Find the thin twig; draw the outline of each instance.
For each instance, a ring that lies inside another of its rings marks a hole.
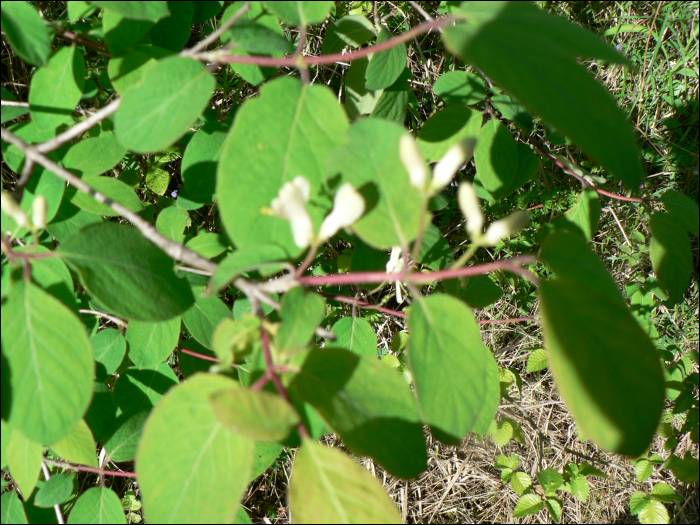
[[[80,309],[79,313],[94,315],[107,319],[120,326],[124,327],[128,327],[128,321],[107,313],[95,310],[87,309]]]
[[[0,101],[1,105],[1,106],[18,107],[24,107],[28,108],[30,107],[28,102],[24,102],[11,100],[4,100],[4,99]]]
[[[134,473],[110,470],[97,468],[79,464],[74,464],[45,458],[44,461],[51,465],[71,470],[79,471],[90,472],[102,475],[109,475],[118,477],[135,478],[138,476]]]

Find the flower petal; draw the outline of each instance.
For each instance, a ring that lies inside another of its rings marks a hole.
[[[475,189],[470,182],[462,182],[459,187],[458,192],[458,201],[460,208],[466,219],[466,228],[470,235],[474,237],[481,235],[483,231],[484,221],[484,217],[480,207],[480,202]]]
[[[341,228],[345,228],[355,223],[363,215],[365,208],[365,201],[361,194],[349,183],[345,183],[340,187],[335,196],[334,201],[334,207],[332,211],[325,219],[321,227],[319,235],[319,240],[324,241],[336,234]]]
[[[399,151],[401,160],[409,174],[411,186],[423,191],[428,184],[429,173],[427,165],[421,154],[417,144],[412,134],[406,133],[400,138]]]

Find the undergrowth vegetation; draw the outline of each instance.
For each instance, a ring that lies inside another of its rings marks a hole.
[[[517,51],[517,35],[512,40],[483,28],[507,22],[460,2],[319,2],[314,7],[284,8],[306,3],[150,2],[171,10],[137,19],[109,2],[23,2],[44,20],[2,4],[2,522],[54,523],[125,520],[130,523],[214,519],[241,522],[401,520],[406,523],[536,522],[698,522],[698,2],[538,2],[516,15],[551,28],[538,14],[596,33],[608,44],[581,72],[611,93],[623,117],[608,129],[608,107],[600,99],[581,99],[573,58],[548,87],[508,77],[508,58],[482,50],[499,44]],[[461,14],[484,22],[477,45],[459,30]],[[428,24],[401,42],[369,56],[352,54]],[[75,93],[54,96],[66,70],[76,75]],[[565,54],[554,49],[539,63],[544,79]],[[22,41],[21,33],[46,35],[51,44]],[[231,502],[221,504],[211,484],[223,486]],[[588,114],[587,131],[567,127]],[[199,434],[201,420],[222,433]],[[62,398],[63,385],[86,383]],[[299,60],[340,54],[331,62]]]

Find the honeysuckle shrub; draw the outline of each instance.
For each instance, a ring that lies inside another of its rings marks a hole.
[[[346,454],[317,441],[334,432],[355,455],[369,456],[393,476],[413,480],[427,468],[425,428],[440,442],[457,445],[471,432],[502,438],[507,421],[494,421],[507,376],[483,341],[471,307],[486,307],[501,295],[488,273],[507,272],[536,294],[546,350],[531,359],[534,371],[550,366],[558,389],[582,433],[602,449],[633,457],[644,455],[658,429],[667,394],[662,359],[653,335],[627,302],[590,244],[600,218],[601,196],[650,207],[632,127],[609,93],[578,62],[582,58],[634,66],[598,36],[524,2],[442,3],[439,18],[402,29],[327,2],[238,2],[223,9],[222,2],[70,2],[50,20],[25,1],[2,3],[2,35],[31,72],[27,105],[3,89],[3,161],[18,177],[2,189],[2,459],[23,499],[48,508],[74,498],[69,521],[126,522],[119,498],[104,484],[76,494],[68,475],[39,481],[43,462],[110,475],[106,462],[131,462],[147,521],[227,523],[250,520],[238,502],[246,487],[275,461],[284,447],[296,447],[288,495],[293,522],[398,522],[401,515],[378,481]],[[544,161],[581,181],[581,193],[572,210],[541,227],[541,244],[518,256],[474,265],[474,254],[534,227],[523,209],[486,219],[481,205],[502,201],[528,184],[536,188]],[[668,191],[652,214],[650,252],[656,278],[653,298],[670,306],[683,301],[693,267],[688,234],[698,235],[698,205],[681,193]],[[562,511],[558,489],[588,497],[586,476],[601,474],[588,463],[568,465],[564,475],[547,468],[538,477],[546,496],[531,492],[532,480],[504,455],[497,466],[523,497],[515,511],[522,516],[546,506],[557,521]],[[439,31],[451,64],[432,88],[442,102],[429,119],[417,122],[406,45],[415,35]],[[569,160],[555,155],[531,133],[535,126],[558,132],[600,166],[595,178]],[[373,309],[406,318],[407,327],[380,360],[375,332],[360,312]],[[231,74],[258,88],[259,94],[220,112],[222,90],[229,90]],[[463,243],[451,246],[433,219],[448,207],[458,214]],[[384,284],[396,286],[397,310],[359,300],[358,294]],[[345,63],[342,88],[313,82],[320,66]],[[16,491],[2,495],[2,513],[10,522],[27,519]],[[676,406],[698,411],[687,374],[676,380]],[[320,57],[307,55],[306,36],[311,28],[324,28]],[[356,306],[329,331],[326,315],[344,302]],[[668,467],[687,473],[694,460],[672,456]],[[463,166],[474,162],[474,180],[464,181]],[[652,500],[641,494],[638,512]],[[331,258],[337,273],[323,269]]]

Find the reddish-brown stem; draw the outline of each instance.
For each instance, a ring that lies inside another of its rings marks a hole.
[[[271,378],[270,374],[266,371],[257,381],[250,386],[251,391],[252,390],[259,390],[263,388],[270,380]]]
[[[365,57],[370,54],[386,50],[411,40],[416,36],[432,29],[442,28],[453,19],[447,17],[443,17],[417,26],[407,32],[375,45],[344,54],[340,53],[331,54],[314,57],[296,57],[296,56],[281,58],[233,55],[217,56],[214,52],[205,54],[208,60],[215,60],[219,62],[251,64],[266,67],[285,67],[306,66],[322,64],[330,64],[340,61],[350,61]]]
[[[74,464],[66,462],[57,461],[45,458],[46,463],[63,468],[79,471],[90,472],[102,475],[109,475],[118,477],[135,478],[137,477],[136,473],[117,471],[92,467],[86,465]]]
[[[178,347],[177,350],[183,353],[185,353],[204,360],[220,363],[221,361],[220,359],[193,351],[185,348]],[[236,368],[239,366],[234,363],[230,363],[232,367]]]
[[[296,278],[300,284],[310,286],[359,284],[364,283],[380,283],[398,280],[415,284],[426,284],[441,280],[467,276],[486,274],[498,270],[505,270],[520,274],[532,281],[537,282],[537,277],[530,272],[518,266],[520,264],[529,264],[538,261],[534,256],[522,256],[510,260],[500,261],[461,268],[444,270],[428,273],[417,272],[411,273],[361,272],[346,274],[336,274],[321,276],[303,276]]]

